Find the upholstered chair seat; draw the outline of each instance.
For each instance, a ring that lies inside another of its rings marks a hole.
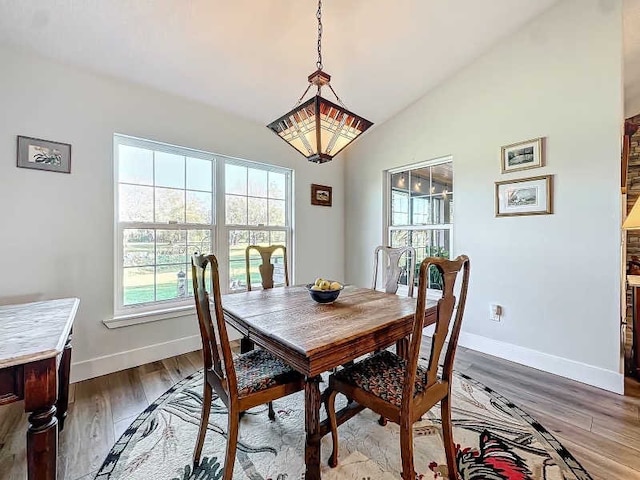
[[[241,355],[234,359],[234,365],[236,372],[238,387],[238,395],[243,396],[273,387],[277,385],[286,384],[297,379],[301,379],[301,374],[294,370],[288,365],[265,350],[257,349]]]
[[[402,391],[407,368],[407,361],[387,350],[383,350],[361,361],[346,367],[338,371],[333,375],[335,379],[343,383],[359,388],[372,395],[399,408],[402,398]],[[415,381],[414,397],[426,390],[425,379],[427,370],[418,365]]]

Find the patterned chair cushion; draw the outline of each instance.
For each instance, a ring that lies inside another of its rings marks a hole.
[[[383,350],[351,366],[344,367],[333,375],[337,380],[360,388],[396,406],[401,406],[402,392],[406,369],[406,361],[392,352]],[[418,365],[416,375],[416,379],[414,391],[414,396],[425,390],[424,378],[426,374],[426,369]]]
[[[244,354],[240,355],[234,359],[234,364],[236,372],[238,387],[238,395],[243,396],[280,384],[288,383],[300,375],[288,365],[265,350],[256,349]]]

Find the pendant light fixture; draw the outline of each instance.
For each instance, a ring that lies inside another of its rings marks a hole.
[[[361,134],[374,124],[373,123],[349,111],[337,95],[330,83],[331,76],[323,71],[321,46],[322,34],[322,0],[319,0],[316,16],[318,23],[318,36],[317,47],[318,57],[316,65],[317,70],[308,76],[309,85],[292,110],[266,126],[312,162],[321,163],[328,162]],[[338,104],[321,97],[321,88],[327,86],[336,98]],[[317,86],[317,91],[315,96],[306,101],[301,102],[313,85]]]

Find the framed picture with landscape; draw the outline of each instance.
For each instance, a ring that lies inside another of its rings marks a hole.
[[[542,137],[501,147],[501,174],[528,169],[536,168],[544,166],[544,142]]]
[[[553,214],[553,175],[546,175],[513,180],[502,181],[495,183],[495,211],[496,217]]]
[[[17,167],[43,170],[64,173],[70,173],[71,163],[71,144],[56,142],[35,138],[23,136],[17,136]]]
[[[332,207],[332,187],[323,185],[311,184],[311,204],[314,205],[325,206]]]

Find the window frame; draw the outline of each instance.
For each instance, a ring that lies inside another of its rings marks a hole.
[[[450,247],[449,252],[450,259],[456,257],[454,249],[454,229],[455,215],[450,223],[429,224],[421,225],[410,225],[413,222],[411,204],[411,197],[408,198],[408,209],[407,213],[408,225],[393,225],[392,218],[393,210],[392,203],[392,175],[417,169],[436,166],[442,164],[451,163],[452,167],[452,187],[454,198],[456,194],[455,181],[455,172],[453,156],[449,155],[430,160],[415,163],[383,171],[383,186],[384,190],[383,201],[383,228],[382,237],[386,245],[391,245],[393,231],[421,231],[448,230]],[[401,286],[398,290],[398,294],[406,294],[407,286]],[[417,258],[416,265],[419,265]],[[415,281],[418,281],[417,275]]]
[[[235,229],[269,231],[285,231],[287,250],[287,260],[292,266],[293,250],[293,169],[222,155],[117,133],[113,135],[114,197],[114,297],[114,317],[103,322],[110,328],[193,314],[195,308],[191,296],[181,299],[158,300],[134,305],[124,305],[124,254],[123,235],[125,229],[188,230],[210,230],[212,251],[218,259],[220,267],[220,277],[223,294],[229,293],[229,248],[228,239],[229,231]],[[120,145],[124,145],[209,160],[212,162],[212,191],[211,224],[140,222],[120,222],[119,217],[119,158],[118,149]],[[226,204],[225,185],[225,167],[227,163],[285,174],[285,226],[235,225],[227,225],[225,221]],[[294,267],[289,272],[293,282]]]

